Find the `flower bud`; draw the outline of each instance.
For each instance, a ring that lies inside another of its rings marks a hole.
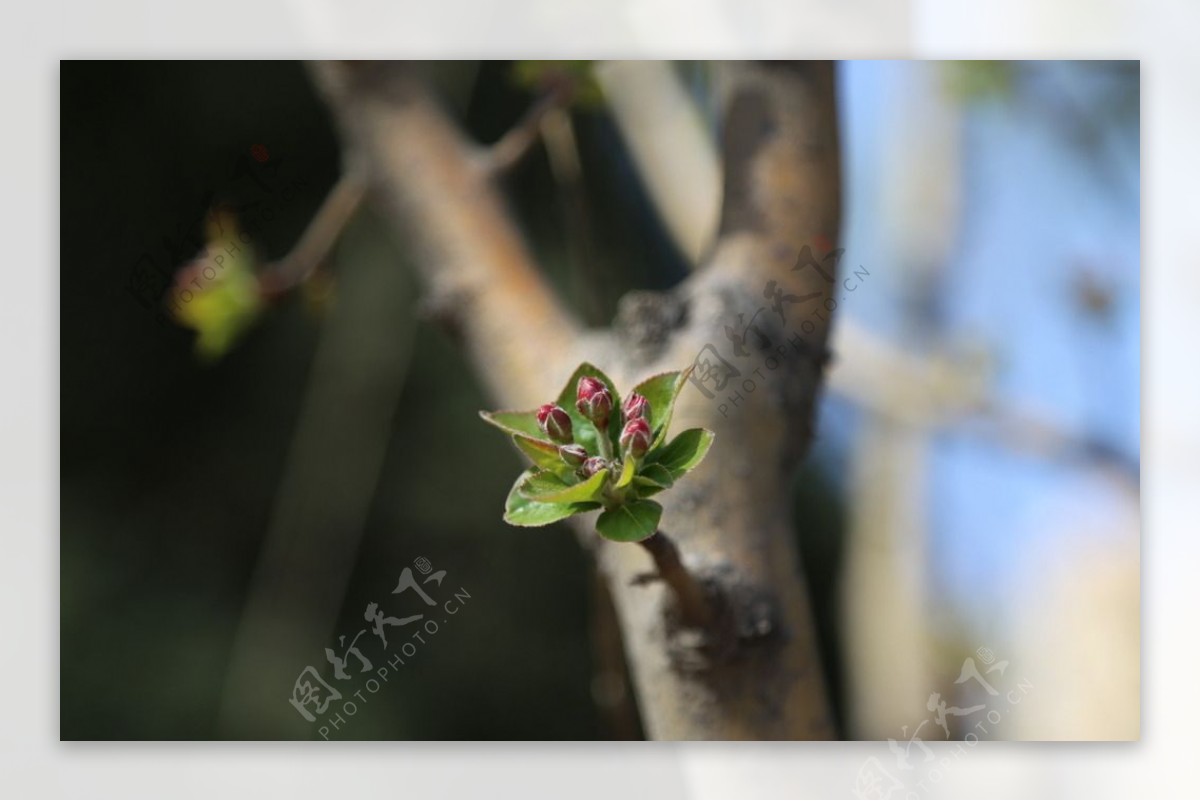
[[[601,457],[589,457],[583,464],[579,471],[584,478],[589,478],[600,471],[609,467],[609,463]]]
[[[623,453],[633,456],[635,459],[640,458],[648,451],[652,440],[652,434],[648,422],[643,418],[636,418],[629,421],[625,426],[620,436],[619,443]]]
[[[564,445],[559,448],[559,455],[566,464],[576,468],[581,467],[585,463],[588,458],[588,453],[581,445],[575,444]]]
[[[650,409],[649,404],[646,398],[640,394],[633,392],[626,399],[622,407],[623,414],[626,421],[630,421],[634,419],[648,419],[650,415]]]
[[[605,385],[595,377],[584,376],[579,379],[577,387],[577,408],[581,415],[592,422],[602,432],[607,426],[612,407],[613,400],[611,394]]]
[[[558,443],[571,443],[573,439],[572,425],[571,420],[566,411],[554,404],[545,404],[538,409],[536,415],[541,430],[554,441]]]

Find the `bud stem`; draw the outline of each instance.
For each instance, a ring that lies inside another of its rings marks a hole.
[[[683,620],[686,624],[697,627],[709,627],[714,623],[716,617],[712,604],[699,581],[690,573],[682,562],[677,546],[660,530],[639,543],[651,554],[660,576],[673,591],[679,603]]]
[[[608,436],[607,430],[607,426],[603,430],[597,425],[593,423],[593,427],[596,431],[601,457],[610,462],[613,458],[612,444]]]

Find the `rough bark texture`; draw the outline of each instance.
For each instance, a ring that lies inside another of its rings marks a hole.
[[[690,385],[680,397],[672,430],[703,426],[716,432],[715,444],[702,466],[664,496],[663,528],[678,546],[685,563],[716,593],[723,613],[721,626],[709,632],[682,626],[662,583],[640,580],[653,566],[646,550],[587,537],[610,583],[647,732],[657,739],[798,739],[834,737],[791,523],[788,484],[792,469],[809,444],[815,401],[824,367],[827,313],[814,314],[832,288],[816,269],[791,270],[805,245],[822,254],[837,240],[841,183],[831,64],[729,65],[732,87],[723,132],[725,186],[719,239],[701,269],[670,293],[635,292],[625,298],[610,330],[581,331],[544,284],[493,183],[487,161],[437,107],[409,66],[331,64],[317,66],[315,74],[345,138],[347,151],[371,175],[373,197],[418,252],[418,262],[440,319],[460,337],[482,380],[503,408],[532,408],[554,394],[579,361],[590,360],[625,388],[649,374],[689,366],[710,342],[742,372],[712,399]],[[814,298],[785,308],[782,322],[763,293],[772,279],[786,292]],[[749,355],[734,359],[725,327],[739,332],[763,305],[745,344]],[[578,526],[589,531],[592,519],[584,516]]]

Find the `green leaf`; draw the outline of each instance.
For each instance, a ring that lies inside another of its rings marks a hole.
[[[640,383],[633,391],[645,396],[650,406],[650,417],[648,421],[654,434],[651,448],[657,447],[665,439],[677,397],[694,367],[694,364],[683,371],[671,371],[654,376]]]
[[[510,434],[521,434],[536,440],[549,442],[537,423],[536,411],[498,411],[494,412],[480,411],[479,414],[481,418],[490,424]]]
[[[551,443],[531,438],[521,434],[514,434],[512,438],[515,444],[537,467],[553,472],[561,477],[567,475],[571,470],[570,466],[565,463],[559,455],[557,446]]]
[[[627,486],[632,480],[635,474],[636,464],[636,460],[630,455],[626,455],[623,465],[621,473],[615,485],[618,489]]]
[[[672,486],[674,482],[674,478],[668,469],[659,464],[644,464],[639,474],[633,479],[633,484],[637,491],[637,497],[648,498]]]
[[[666,489],[650,482],[646,482],[639,479],[635,478],[632,488],[634,491],[631,496],[635,498],[650,498]]]
[[[557,493],[568,488],[572,485],[552,472],[540,470],[533,470],[518,488],[521,495],[532,500],[542,500],[549,501],[554,499],[545,496]]]
[[[648,457],[650,462],[661,465],[671,472],[672,477],[677,480],[698,465],[708,451],[714,437],[713,433],[704,429],[689,429],[680,434],[666,446]]]
[[[608,428],[608,433],[613,454],[617,452],[621,423],[619,411],[621,397],[612,381],[601,371],[593,365],[585,362],[576,369],[558,397],[557,404],[569,413],[571,418],[575,438],[591,455],[600,455],[593,424],[581,415],[576,407],[578,379],[586,375],[600,380],[608,389],[613,399],[614,410],[610,417]]]
[[[601,497],[608,474],[608,470],[601,470],[586,480],[575,484],[570,484],[552,473],[546,472],[535,473],[519,486],[519,493],[529,500],[548,503],[573,503],[594,501]]]
[[[603,105],[604,97],[601,87],[594,75],[593,66],[595,62],[583,60],[557,61],[542,61],[528,60],[516,62],[513,67],[512,77],[520,85],[533,90],[544,92],[549,87],[568,81],[572,84],[571,105],[589,109],[596,109]]]
[[[643,466],[637,477],[638,482],[645,485],[651,485],[663,488],[670,488],[674,482],[674,478],[670,470],[661,464],[648,464]]]
[[[599,508],[600,504],[594,502],[572,503],[544,502],[531,500],[522,496],[519,491],[520,486],[536,471],[531,469],[524,472],[510,490],[505,506],[504,520],[511,525],[525,527],[544,526],[571,516]]]
[[[622,542],[635,542],[646,539],[657,531],[663,507],[654,501],[636,500],[603,512],[598,518],[596,524],[597,531],[606,539]]]

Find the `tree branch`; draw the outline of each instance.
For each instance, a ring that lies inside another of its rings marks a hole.
[[[541,134],[542,125],[552,112],[561,109],[570,98],[573,90],[573,85],[569,81],[563,80],[554,84],[535,104],[518,123],[501,137],[489,150],[487,156],[490,168],[494,173],[501,174],[513,168],[531,150]]]
[[[298,242],[284,258],[266,267],[259,278],[261,291],[266,298],[275,298],[303,283],[328,256],[341,233],[357,211],[365,194],[366,185],[362,175],[354,170],[341,177],[327,196]]]
[[[763,337],[749,336],[746,356],[733,356],[725,331],[764,306],[764,289],[772,279],[800,293],[828,297],[829,285],[817,271],[791,271],[805,244],[824,253],[836,239],[840,220],[840,180],[832,65],[804,64],[783,67],[729,66],[732,90],[724,121],[725,190],[720,236],[706,264],[671,293],[634,293],[623,301],[613,329],[617,381],[627,381],[653,371],[691,364],[708,345],[721,350],[742,374],[712,398],[693,388],[681,394],[672,425],[679,429],[702,425],[717,432],[709,457],[680,486],[663,495],[664,515],[690,573],[720,586],[738,642],[733,650],[664,624],[665,597],[646,597],[655,588],[630,585],[644,568],[644,555],[605,542],[600,556],[612,580],[647,730],[653,737],[669,739],[818,739],[834,737],[805,587],[790,521],[789,483],[794,465],[809,443],[816,394],[824,364],[827,323],[801,333],[772,315],[760,317]]]
[[[322,64],[315,71],[350,149],[365,160],[384,211],[416,247],[425,282],[493,395],[505,405],[529,408],[552,396],[563,376],[586,358],[626,387],[652,372],[691,365],[705,347],[727,343],[725,330],[764,306],[764,286],[772,280],[820,300],[829,295],[827,279],[816,271],[791,271],[803,246],[824,252],[837,237],[840,211],[839,169],[832,65],[732,66],[734,89],[724,125],[725,192],[720,237],[704,267],[670,293],[636,292],[624,299],[611,331],[580,332],[542,280],[491,182],[487,164],[430,100],[408,67]],[[647,731],[658,739],[797,739],[833,737],[811,618],[790,523],[790,470],[808,446],[815,398],[823,371],[827,322],[800,333],[768,314],[737,363],[742,376],[718,397],[690,387],[677,400],[674,428],[705,426],[718,434],[708,458],[688,479],[662,497],[683,572],[719,590],[730,638],[672,622],[667,587],[637,581],[647,565],[644,550],[602,541],[591,532],[593,518],[574,518],[595,548],[612,590]]]
[[[717,152],[704,121],[672,63],[651,61],[620,61],[599,63],[594,73],[604,91],[609,110],[667,229],[692,266],[698,264],[710,249],[716,231],[720,205],[721,170]]]
[[[706,594],[702,585],[687,569],[681,560],[678,549],[670,539],[660,531],[656,531],[652,536],[639,542],[653,559],[658,570],[658,577],[670,587],[679,605],[683,622],[688,625],[702,628],[712,626],[716,620],[716,616],[712,601]]]
[[[409,64],[315,64],[316,82],[333,110],[347,146],[369,166],[373,193],[387,216],[418,250],[417,262],[435,318],[462,341],[482,378],[496,397],[512,406],[531,406],[556,389],[568,363],[577,327],[540,276],[493,183],[491,170],[477,147],[470,145],[434,102]]]

